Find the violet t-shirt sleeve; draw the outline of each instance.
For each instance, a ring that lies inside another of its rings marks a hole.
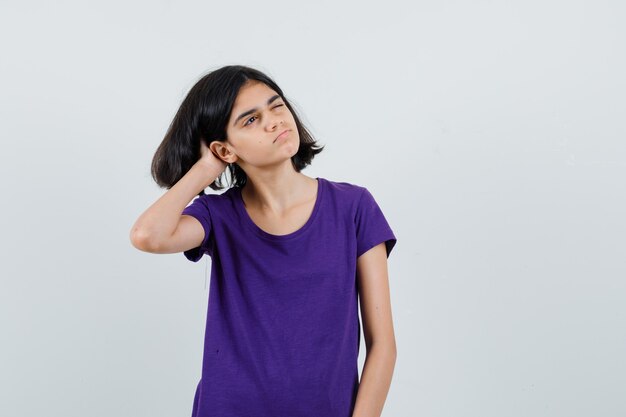
[[[357,258],[370,249],[383,242],[385,242],[387,257],[388,258],[397,240],[381,209],[370,192],[365,186],[357,205],[355,220],[357,245]]]
[[[201,195],[194,199],[191,204],[186,207],[182,212],[183,215],[189,215],[195,217],[200,222],[204,229],[205,235],[203,240],[199,246],[183,252],[186,258],[193,262],[199,261],[206,252],[211,257],[211,242],[212,226],[209,205],[209,195]]]

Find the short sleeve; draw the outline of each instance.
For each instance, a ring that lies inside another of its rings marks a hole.
[[[372,195],[365,187],[357,205],[355,220],[357,248],[357,258],[370,249],[383,242],[385,243],[388,258],[397,240],[382,211]]]
[[[183,252],[186,258],[193,262],[198,262],[206,252],[210,256],[212,256],[212,225],[209,207],[209,194],[199,196],[192,201],[182,212],[182,215],[189,215],[195,217],[200,222],[204,229],[205,235],[203,240],[198,247],[187,250]]]

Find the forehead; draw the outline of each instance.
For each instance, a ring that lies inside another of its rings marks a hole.
[[[254,83],[248,84],[242,87],[239,91],[233,107],[234,111],[241,110],[247,110],[254,107],[262,107],[270,96],[277,94],[276,92],[265,84],[261,82],[256,82]]]

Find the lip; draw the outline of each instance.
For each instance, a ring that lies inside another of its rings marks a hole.
[[[286,133],[290,131],[290,129],[286,129],[288,130],[285,130],[278,135],[275,139],[274,142],[276,142],[276,140],[277,140]]]

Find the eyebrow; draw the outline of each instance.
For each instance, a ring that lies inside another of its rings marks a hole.
[[[237,123],[238,123],[240,119],[259,110],[258,108],[253,108],[242,113],[236,118],[233,124],[234,127]],[[267,102],[268,107],[271,103],[277,99],[281,98],[280,94],[276,94],[268,99]]]

